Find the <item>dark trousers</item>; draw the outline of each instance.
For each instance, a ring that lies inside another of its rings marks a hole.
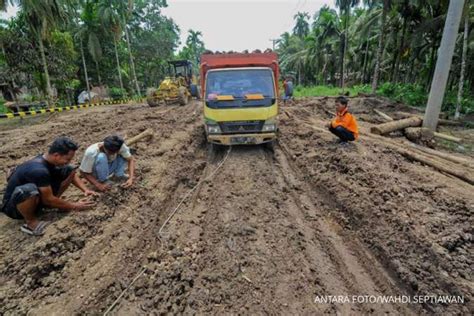
[[[338,136],[341,141],[345,142],[350,141],[354,141],[355,139],[354,134],[345,128],[341,126],[336,126],[338,127],[334,128],[331,126],[329,129],[329,131],[333,133],[334,135]]]

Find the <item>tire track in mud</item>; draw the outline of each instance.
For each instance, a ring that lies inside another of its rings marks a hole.
[[[465,193],[470,191],[467,184],[446,177],[409,161],[385,147],[384,140],[363,137],[355,144],[344,149],[332,143],[333,136],[322,127],[324,122],[316,118],[322,115],[318,104],[311,104],[308,108],[293,107],[290,114],[281,124],[283,140],[294,165],[303,173],[307,175],[306,182],[319,191],[323,197],[337,202],[328,212],[329,216],[343,227],[344,235],[356,235],[370,256],[374,256],[381,263],[386,274],[390,276],[401,294],[413,295],[455,295],[464,297],[466,304],[417,304],[420,313],[467,313],[472,305],[472,285],[469,264],[473,260],[472,251],[468,251],[472,238],[472,230],[468,224],[472,215],[472,199]],[[362,254],[361,262],[370,268],[370,260],[366,263]],[[448,241],[457,240],[455,244]]]
[[[400,290],[390,276],[377,261],[358,241],[356,237],[348,233],[328,216],[329,210],[340,203],[319,188],[308,185],[309,181],[303,177],[303,181],[298,180],[298,175],[303,173],[289,158],[289,152],[285,145],[281,143],[281,148],[276,151],[275,157],[280,170],[279,174],[283,175],[285,181],[290,186],[296,187],[298,190],[292,194],[296,205],[303,216],[314,218],[313,225],[309,225],[309,230],[314,232],[312,240],[321,248],[324,256],[330,259],[328,264],[336,273],[331,275],[325,280],[325,284],[333,284],[339,278],[342,285],[343,293],[340,289],[324,291],[330,295],[400,295]],[[360,309],[357,313],[397,313],[408,314],[415,313],[402,305],[375,304],[356,304]],[[323,270],[321,274],[328,276]],[[342,310],[337,312],[347,313]]]
[[[316,295],[358,295],[381,294],[395,293],[393,283],[371,256],[366,255],[362,247],[354,242],[348,243],[326,219],[322,213],[323,199],[316,194],[316,198],[309,196],[308,190],[295,173],[283,152],[277,149],[276,158],[260,147],[235,147],[227,162],[211,182],[204,184],[191,200],[175,218],[168,229],[169,237],[165,251],[160,258],[151,264],[149,278],[138,281],[131,293],[117,310],[118,314],[156,311],[160,313],[287,313],[296,314],[333,313],[397,313],[412,314],[406,307],[385,305],[317,305],[312,302]],[[205,174],[212,170],[212,163],[206,169]]]

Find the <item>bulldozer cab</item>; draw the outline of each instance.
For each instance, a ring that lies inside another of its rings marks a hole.
[[[177,60],[173,61],[168,61],[170,69],[169,70],[170,76],[177,79],[178,80],[183,80],[185,84],[185,85],[189,87],[193,82],[193,75],[192,64],[190,61],[186,60]]]

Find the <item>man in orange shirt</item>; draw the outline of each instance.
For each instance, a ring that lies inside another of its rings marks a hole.
[[[348,112],[348,102],[347,98],[343,96],[337,97],[335,102],[336,106],[336,117],[330,122],[329,126],[329,130],[335,135],[339,137],[341,143],[346,143],[349,141],[353,141],[357,139],[359,134],[358,129],[357,123],[355,118],[352,114]]]

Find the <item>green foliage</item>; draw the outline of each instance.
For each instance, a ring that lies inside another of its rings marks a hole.
[[[338,96],[344,94],[348,91],[350,96],[355,96],[360,93],[370,93],[370,86],[366,85],[359,85],[347,88],[343,90],[341,88],[332,86],[312,86],[308,87],[300,86],[296,86],[294,93],[295,97],[299,97],[322,96]]]
[[[92,86],[105,85],[109,87],[119,87],[118,70],[122,76],[125,90],[118,92],[115,97],[120,97],[135,89],[129,56],[133,56],[139,85],[143,88],[147,86],[156,86],[164,76],[166,61],[172,59],[179,42],[179,30],[173,20],[163,15],[160,10],[168,5],[165,0],[136,0],[132,1],[114,0],[92,0],[70,1],[55,0],[35,1],[19,1],[7,2],[7,6],[14,2],[28,5],[18,5],[19,13],[8,22],[0,21],[0,44],[5,48],[5,55],[0,49],[0,76],[12,87],[26,86],[34,94],[33,98],[44,98],[46,87],[46,80],[39,50],[39,38],[42,38],[52,87],[58,89],[59,97],[58,103],[65,104],[72,102],[73,96],[86,89],[85,71],[81,54],[81,47],[83,52],[89,80]],[[116,42],[120,69],[117,70],[114,42]],[[128,30],[130,41],[130,50],[125,39],[124,29]],[[43,92],[41,97],[36,95],[36,91]]]
[[[125,89],[122,90],[121,88],[117,87],[112,87],[109,92],[110,96],[113,100],[119,100],[127,97],[127,93]]]
[[[380,58],[379,85],[384,82],[400,83],[412,85],[395,87],[393,91],[386,87],[388,93],[407,99],[411,104],[416,104],[424,100],[425,91],[429,89],[434,70],[443,27],[449,1],[362,1],[336,1],[337,10],[325,5],[316,13],[311,13],[312,19],[308,21],[308,13],[298,12],[295,16],[294,30],[283,33],[277,41],[281,69],[283,74],[293,74],[297,85],[316,86],[341,85],[341,72],[344,68],[344,80],[347,86],[370,84],[373,80],[378,57]],[[470,95],[474,94],[474,29],[470,27],[468,37],[468,51],[466,59],[465,84],[463,89],[471,91]],[[456,90],[459,79],[461,60],[463,24],[462,24],[453,60],[449,90]],[[379,40],[383,33],[382,54],[378,55]],[[474,17],[474,5],[469,5],[466,12]],[[309,21],[310,26],[307,33],[306,25]],[[384,26],[380,25],[382,20],[386,20]]]
[[[413,84],[403,84],[386,82],[379,87],[376,92],[377,95],[383,96],[395,101],[403,103],[411,106],[423,108],[425,107],[428,99],[428,92],[425,91],[421,85]],[[331,96],[336,96],[344,94],[348,92],[350,96],[356,96],[360,93],[371,94],[371,87],[368,85],[355,85],[344,90],[338,87],[330,86],[321,86],[296,86],[294,92],[295,97],[308,97]],[[450,115],[454,114],[457,97],[457,91],[447,91],[443,104],[442,110],[450,114]],[[461,103],[461,113],[474,113],[474,95],[465,93]]]
[[[391,83],[387,82],[382,84],[377,91],[377,94],[388,97],[393,100],[407,104],[413,106],[420,107],[424,107],[426,104],[428,95],[421,85],[413,84],[405,84]]]
[[[0,99],[0,113],[7,113],[8,111],[8,110],[4,104],[5,102],[3,98],[1,96]]]

